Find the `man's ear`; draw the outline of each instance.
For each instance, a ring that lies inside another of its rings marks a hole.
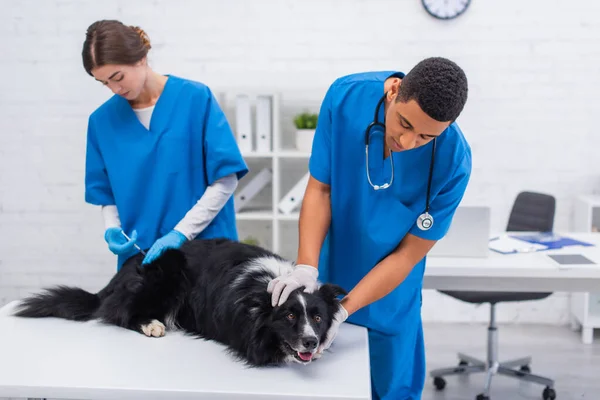
[[[333,304],[336,302],[336,298],[341,295],[346,295],[347,291],[339,285],[327,283],[322,285],[319,289],[320,294],[329,304]]]
[[[388,79],[385,83],[385,85],[384,90],[387,95],[387,100],[390,102],[396,98],[398,96],[401,83],[401,79],[396,77]]]

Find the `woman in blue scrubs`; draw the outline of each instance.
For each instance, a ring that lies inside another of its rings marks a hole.
[[[321,108],[309,164],[310,178],[301,207],[297,267],[289,276],[274,280],[269,285],[274,305],[283,303],[291,290],[303,286],[309,291],[316,289],[316,279],[339,284],[349,292],[342,300],[342,308],[328,334],[328,340],[317,350],[321,352],[330,346],[336,335],[340,323],[346,321],[368,327],[373,399],[420,400],[425,378],[425,357],[421,313],[421,292],[427,251],[446,234],[455,211],[463,196],[471,174],[471,149],[456,122],[467,100],[467,80],[463,70],[452,61],[442,58],[429,58],[420,62],[407,74],[391,71],[360,73],[339,78],[328,89]],[[373,124],[367,135],[367,128],[376,118],[381,124]],[[365,140],[368,135],[368,154]]]
[[[109,88],[114,94],[91,114],[88,123],[85,177],[85,199],[88,203],[101,206],[105,230],[104,236],[110,250],[118,256],[117,268],[138,251],[137,247],[148,250],[143,263],[150,262],[168,248],[179,248],[185,241],[200,238],[224,237],[237,240],[237,232],[232,195],[239,181],[248,171],[231,129],[211,90],[204,84],[171,75],[161,75],[152,70],[147,63],[147,55],[151,45],[148,37],[140,27],[127,26],[118,21],[102,20],[89,25],[82,52],[83,64],[87,73]]]

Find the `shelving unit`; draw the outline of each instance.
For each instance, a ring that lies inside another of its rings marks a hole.
[[[281,166],[287,159],[305,159],[307,163],[310,153],[297,152],[290,150],[277,151],[267,154],[242,153],[244,157],[250,165],[250,160],[260,158],[268,158],[271,162],[272,179],[271,190],[271,205],[270,209],[248,209],[250,210],[242,209],[235,214],[238,221],[270,221],[272,224],[272,239],[270,250],[279,253],[281,249],[281,238],[280,221],[298,221],[299,217],[299,210],[288,214],[281,213],[278,208],[278,203],[286,192],[282,190],[282,181]],[[243,188],[245,182],[240,182],[240,188]]]
[[[570,309],[572,325],[574,329],[581,327],[582,338],[582,342],[590,345],[593,341],[593,330],[600,327],[600,293],[571,293]],[[576,199],[574,213],[574,230],[580,232],[600,231],[600,195],[582,196]]]
[[[282,136],[280,96],[276,93],[258,93],[268,95],[272,97],[271,125],[272,129],[271,151],[242,151],[243,156],[250,169],[250,173],[240,181],[236,194],[246,186],[254,173],[267,166],[271,169],[272,175],[271,184],[262,190],[271,190],[270,205],[261,207],[252,206],[239,210],[236,214],[236,219],[239,227],[241,223],[251,224],[254,229],[264,229],[264,225],[260,225],[260,221],[270,223],[271,244],[260,243],[260,245],[277,253],[281,252],[281,223],[294,223],[295,227],[299,218],[299,209],[289,214],[282,214],[278,208],[278,204],[287,191],[284,187],[292,185],[308,171],[308,161],[311,153],[291,149],[281,148]],[[282,175],[282,166],[290,162],[297,165],[295,173],[298,177]],[[237,138],[235,110],[229,112],[231,125]],[[256,136],[256,121],[252,120],[253,132]],[[245,91],[245,93],[253,97],[259,94]],[[240,235],[240,240],[245,240],[244,235]],[[234,104],[230,100],[228,104]],[[255,143],[253,149],[257,149]]]

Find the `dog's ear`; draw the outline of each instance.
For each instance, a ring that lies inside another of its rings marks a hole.
[[[158,258],[154,260],[152,264],[160,264],[161,267],[175,268],[179,269],[187,265],[187,260],[184,252],[179,249],[169,248],[162,253]]]
[[[347,291],[339,285],[329,283],[325,283],[320,287],[318,291],[322,298],[326,300],[330,304],[336,303],[336,298],[341,295],[346,295]]]

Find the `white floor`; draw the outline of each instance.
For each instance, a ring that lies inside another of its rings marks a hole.
[[[499,334],[499,357],[501,361],[532,355],[531,373],[555,379],[556,400],[600,399],[600,334],[596,331],[595,340],[592,345],[586,345],[581,342],[581,334],[567,327],[531,325],[500,325],[498,330]],[[437,324],[429,323],[424,326],[426,344],[428,371],[437,368],[456,366],[458,361],[456,353],[461,352],[485,360],[486,354],[487,326],[482,324]],[[432,380],[428,375],[422,400],[474,400],[476,395],[483,391],[484,374],[475,374],[468,377],[447,377],[445,390],[439,392],[435,390]],[[516,379],[496,375],[492,382],[491,400],[503,400],[542,399],[543,385],[522,382]]]

